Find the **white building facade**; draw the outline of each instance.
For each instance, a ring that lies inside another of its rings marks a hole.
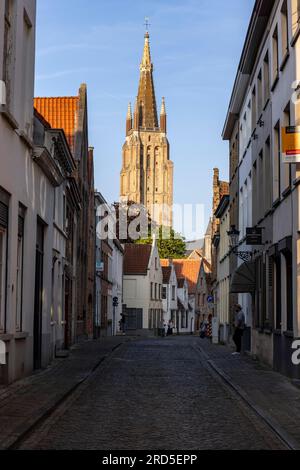
[[[36,2],[34,0],[22,0],[18,2],[0,2],[0,174],[0,340],[4,341],[6,346],[6,365],[0,365],[0,382],[10,382],[29,373],[33,369],[34,355],[34,339],[33,324],[35,271],[33,261],[35,257],[37,232],[42,232],[42,226],[37,219],[38,213],[46,222],[51,220],[51,206],[44,203],[43,196],[48,195],[50,203],[52,197],[46,180],[33,162],[31,156],[33,145],[33,100],[34,78],[35,34]],[[44,241],[43,252],[45,256],[44,261],[51,264],[52,245],[49,238]],[[42,334],[50,336],[50,321]],[[50,284],[52,280],[46,276],[44,280]],[[44,300],[50,307],[50,298]]]
[[[229,241],[228,232],[230,229],[229,196],[224,196],[220,202],[215,215],[220,221],[218,239],[217,262],[217,275],[218,295],[216,308],[217,322],[219,330],[219,341],[222,343],[228,343],[230,335],[230,307],[229,303],[230,281],[229,249]]]
[[[163,277],[156,240],[154,240],[152,245],[125,244],[124,261],[123,292],[123,312],[126,318],[126,332],[134,334],[147,335],[156,333],[163,318],[162,290],[163,284]]]
[[[251,306],[252,316],[251,352],[275,368],[274,369],[290,376],[299,378],[300,370],[291,362],[293,340],[300,337],[300,280],[298,266],[300,257],[299,226],[299,189],[300,163],[286,164],[283,158],[282,129],[288,126],[300,126],[300,109],[298,96],[295,91],[300,79],[300,50],[299,35],[300,3],[296,0],[286,0],[268,1],[256,1],[241,59],[224,128],[223,138],[230,140],[237,119],[240,125],[239,174],[240,203],[239,210],[240,250],[255,251],[251,263],[240,264],[238,270],[249,271],[248,289],[240,283],[238,290],[240,302],[250,319],[247,311]],[[263,235],[261,245],[253,247],[244,244],[245,227],[261,228]],[[246,129],[252,129],[243,136],[244,115],[250,123],[245,125]],[[238,283],[237,277],[234,281],[236,287]]]
[[[168,325],[171,320],[175,326],[178,306],[177,293],[177,278],[175,268],[171,262],[170,266],[162,266],[163,274],[163,289],[162,293],[163,309],[163,318],[164,322]]]

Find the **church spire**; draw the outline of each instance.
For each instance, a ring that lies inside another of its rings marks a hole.
[[[144,48],[142,60],[140,66],[140,77],[138,93],[138,104],[139,108],[140,116],[139,122],[141,127],[149,129],[158,129],[158,123],[156,102],[153,78],[153,65],[151,61],[150,47],[149,38],[149,34],[147,30],[144,37],[145,41],[144,44]]]

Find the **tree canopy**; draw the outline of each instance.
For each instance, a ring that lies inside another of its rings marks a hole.
[[[185,258],[186,246],[185,242],[184,237],[177,233],[171,228],[160,227],[158,231],[157,238],[157,243],[160,259],[181,259]],[[154,239],[150,236],[146,239],[141,239],[136,241],[136,243],[141,244],[152,244]]]

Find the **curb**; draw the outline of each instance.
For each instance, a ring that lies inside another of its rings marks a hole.
[[[240,397],[272,430],[290,450],[300,450],[300,444],[281,427],[269,414],[258,406],[248,395],[241,387],[234,383],[230,377],[221,369],[218,367],[214,361],[210,359],[209,355],[199,346],[198,350],[203,356],[206,360],[209,366],[231,387]]]

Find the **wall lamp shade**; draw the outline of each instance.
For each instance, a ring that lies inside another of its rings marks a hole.
[[[239,240],[240,231],[236,229],[235,225],[232,225],[231,228],[232,229],[228,231],[227,234],[229,238],[229,247],[232,249],[236,248],[238,246]]]

